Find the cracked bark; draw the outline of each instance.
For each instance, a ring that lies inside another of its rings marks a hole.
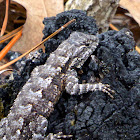
[[[114,15],[118,6],[120,0],[68,0],[65,6],[65,10],[77,9],[86,11],[88,16],[91,16],[95,18],[93,19],[96,19],[97,24],[99,28],[99,32],[101,33],[106,31],[108,30],[110,21]]]

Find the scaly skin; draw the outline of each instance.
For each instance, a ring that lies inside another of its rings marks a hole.
[[[92,54],[96,48],[98,43],[98,39],[94,36],[78,32],[74,32],[67,40],[60,44],[56,51],[50,54],[50,56],[47,60],[45,64],[37,67],[32,71],[30,79],[28,80],[19,93],[7,117],[2,119],[0,123],[0,138],[3,139],[13,140],[22,139],[44,139],[47,128],[48,123],[47,119],[50,114],[54,109],[54,105],[56,104],[59,99],[64,88],[71,94],[81,94],[85,92],[97,90],[101,90],[107,93],[112,92],[107,86],[100,83],[98,84],[78,84],[75,72],[74,67],[80,68],[88,58]]]

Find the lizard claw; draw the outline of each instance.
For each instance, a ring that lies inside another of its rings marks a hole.
[[[101,83],[101,87],[102,89],[101,90],[106,93],[113,99],[114,98],[112,94],[115,94],[115,91],[110,89],[110,85],[107,84],[103,84]],[[112,93],[112,94],[111,93]]]

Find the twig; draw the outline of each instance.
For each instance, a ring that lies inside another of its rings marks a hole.
[[[6,8],[4,21],[2,27],[1,34],[0,34],[2,37],[4,33],[7,25],[8,17],[9,4],[9,0],[6,0]]]
[[[16,29],[5,35],[1,37],[0,38],[0,44],[11,38],[17,34],[17,32],[19,32],[23,27],[24,26],[20,26],[20,27]]]
[[[14,24],[24,24],[25,22],[25,20],[14,20],[14,22],[13,20]]]
[[[8,34],[10,32],[6,30],[5,29],[5,33]],[[3,28],[0,28],[0,32],[2,29]],[[3,37],[3,36],[2,35],[2,37]]]
[[[57,34],[65,28],[70,24],[75,21],[77,20],[75,19],[72,20],[68,22],[64,25],[62,26],[52,34],[46,38],[40,43],[28,51],[17,58],[2,66],[0,66],[0,70],[2,70],[11,65],[19,60],[23,57],[30,53],[32,51],[36,49],[37,48],[46,41],[51,38]]]
[[[139,53],[140,53],[140,48],[137,46],[135,46],[136,51]]]
[[[2,60],[7,53],[16,42],[21,36],[22,34],[22,30],[24,29],[21,29],[15,36],[4,48],[4,50],[3,48],[1,52],[0,53],[0,60]]]
[[[9,71],[13,71],[13,69],[6,69],[1,71],[0,70],[0,75],[5,72]]]
[[[119,31],[119,29],[112,24],[108,25],[110,26],[110,28],[114,30]]]

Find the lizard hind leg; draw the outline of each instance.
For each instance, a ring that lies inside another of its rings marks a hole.
[[[97,83],[93,84],[87,83],[83,84],[79,84],[78,81],[79,81],[77,77],[77,72],[73,69],[69,69],[66,74],[65,88],[67,92],[71,95],[80,95],[84,93],[86,93],[90,91],[98,91],[96,90],[102,91],[106,93],[112,98],[115,98],[112,95],[112,93],[115,93],[115,91],[110,89],[110,86],[107,84]]]

